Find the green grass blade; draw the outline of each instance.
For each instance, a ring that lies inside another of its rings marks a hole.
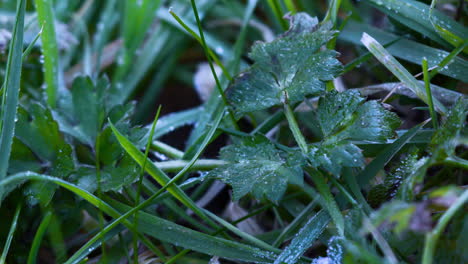
[[[204,40],[202,40],[200,36],[194,31],[178,16],[171,10],[170,9],[170,13],[177,22],[200,44],[204,47]],[[213,59],[217,66],[218,65],[222,70],[222,71],[226,78],[227,78],[232,81],[232,77],[229,73],[224,65],[220,60],[216,54],[208,47],[207,46],[207,51],[209,55],[210,58]]]
[[[307,205],[301,212],[300,214],[296,216],[292,222],[285,228],[283,230],[279,236],[276,239],[272,245],[276,247],[283,243],[286,237],[291,236],[298,231],[300,224],[309,216],[316,205],[317,201],[317,199],[315,199]]]
[[[425,57],[422,62],[423,74],[423,75],[425,86],[426,93],[428,97],[428,103],[430,111],[431,118],[432,120],[433,126],[436,130],[438,127],[437,116],[434,109],[433,98],[431,88],[430,79],[430,75],[428,69],[428,65],[427,60]]]
[[[414,127],[409,130],[397,140],[383,149],[381,153],[367,165],[363,171],[357,176],[358,181],[360,186],[364,186],[368,184],[370,180],[376,176],[379,170],[383,169],[384,166],[400,151],[402,147],[412,139],[417,133],[429,120],[428,120]]]
[[[22,55],[22,60],[24,61],[30,53],[36,44],[40,37],[42,33],[42,28],[33,40],[24,51]]]
[[[394,56],[398,58],[415,64],[420,65],[423,58],[426,57],[431,68],[439,64],[445,58],[449,55],[449,52],[424,45],[408,39],[403,38],[389,47],[388,46],[388,51]],[[358,45],[363,45],[360,41],[363,33],[365,32],[381,43],[388,43],[401,37],[376,28],[364,23],[360,23],[355,21],[349,21],[338,37],[338,39]],[[460,80],[464,82],[468,82],[468,76],[465,71],[468,67],[468,62],[460,57],[453,57],[452,62],[440,70],[441,74]]]
[[[263,263],[270,263],[277,256],[274,253],[251,246],[201,233],[159,218],[144,212],[139,212],[140,223],[138,229],[142,232],[153,237],[182,247],[214,256],[239,260],[248,262]],[[129,206],[122,205],[121,209],[125,211],[131,208]],[[117,205],[113,205],[117,208],[119,208]]]
[[[230,223],[210,212],[206,210],[204,210],[206,214],[216,221],[220,223],[225,229],[230,231],[249,242],[254,245],[260,248],[274,252],[280,251],[276,248],[255,237],[240,230],[236,227]]]
[[[151,127],[150,133],[147,144],[146,145],[144,156],[144,161],[142,166],[141,167],[138,183],[138,187],[136,196],[135,205],[138,206],[140,202],[140,198],[142,190],[142,182],[144,177],[144,173],[148,156],[155,130],[157,122],[158,121],[161,109],[161,104],[158,108],[158,109]],[[138,262],[138,254],[135,252],[138,252],[138,244],[137,235],[134,235],[134,263],[137,264]],[[138,226],[138,219],[136,214],[136,212],[134,216],[135,218],[135,226]]]
[[[450,220],[455,214],[458,210],[462,209],[466,204],[468,200],[468,190],[465,190],[442,216],[434,229],[426,235],[425,245],[424,247],[422,263],[425,264],[432,264],[433,260],[433,256],[435,252],[436,248],[437,242],[440,236],[445,229]]]
[[[336,25],[338,13],[342,0],[331,0],[329,5],[328,10],[324,19],[322,20],[326,21],[330,21],[334,24],[332,25]]]
[[[10,45],[10,51],[8,56],[4,84],[4,100],[2,106],[1,113],[2,117],[1,121],[0,150],[0,180],[4,179],[6,176],[9,164],[10,153],[14,135],[15,121],[17,111],[22,67],[23,42],[24,32],[24,25],[26,1],[20,0],[17,5],[16,20]],[[0,201],[2,200],[3,192],[2,188],[0,188]]]
[[[158,217],[145,213],[139,212],[140,223],[138,228],[141,232],[160,240],[210,255],[216,255],[222,257],[240,260],[250,262],[268,262],[272,260],[277,256],[273,253],[250,246],[204,234],[176,224]],[[105,213],[114,218],[119,218],[121,215],[114,207],[85,190],[75,185],[61,179],[31,172],[23,172],[11,176],[0,182],[0,187],[2,187],[27,180],[36,180],[52,182],[72,192],[81,197]],[[129,211],[131,207],[118,203],[115,201],[111,201],[113,205],[123,211]],[[129,220],[124,220],[123,224],[133,232],[138,232]],[[133,210],[128,213],[133,216]]]
[[[287,23],[283,18],[284,14],[282,10],[281,9],[280,5],[278,2],[278,0],[267,0],[267,2],[273,13],[277,21],[281,26],[283,30],[286,30],[288,28],[288,24]]]
[[[398,61],[379,43],[373,38],[366,33],[364,33],[361,39],[361,41],[372,54],[389,70],[402,82],[409,88],[423,101],[429,105],[429,99],[426,93],[424,88],[420,84]],[[435,99],[434,101],[434,105],[437,111],[442,114],[446,114],[447,110],[439,101]]]
[[[195,16],[199,31],[201,42],[201,44],[203,48],[205,53],[205,57],[207,58],[212,74],[215,80],[217,90],[220,96],[225,107],[227,107],[228,112],[232,123],[234,127],[237,130],[239,130],[236,119],[234,115],[233,111],[229,106],[226,95],[225,94],[222,86],[213,65],[212,59],[210,55],[209,48],[206,42],[205,36],[204,35],[202,26],[195,1],[196,0],[191,0],[192,8],[193,11]]]
[[[342,74],[344,74],[352,70],[356,67],[360,65],[365,62],[371,58],[372,58],[372,54],[373,53],[367,52],[350,62],[344,66]],[[394,40],[387,43],[382,46],[385,48],[387,48],[394,44],[400,40],[400,38],[398,38]]]
[[[387,0],[383,1],[379,0],[365,0],[378,9],[392,17],[404,25],[443,45],[449,43],[456,47],[460,44],[463,39],[468,39],[468,30],[462,25],[440,12],[431,8],[426,4],[413,0],[407,0],[403,1],[397,0]],[[439,25],[445,25],[445,27],[452,29],[449,31]]]
[[[468,30],[462,31],[462,29],[467,29],[462,27],[461,26],[459,30],[459,25],[454,21],[446,16],[442,13],[435,9],[435,7],[437,0],[432,0],[429,9],[430,9],[429,14],[429,19],[434,29],[439,35],[441,37],[446,41],[451,44],[455,47],[461,46],[468,38]],[[464,53],[468,53],[468,49],[463,49]],[[459,36],[454,31],[454,30],[458,31]],[[452,26],[456,26],[453,30]]]
[[[430,73],[430,79],[432,79],[435,75],[439,73],[440,70],[448,68],[448,64],[449,65],[456,59],[460,52],[464,50],[467,46],[468,48],[468,41],[466,41],[460,45],[449,54],[441,61],[439,63]]]
[[[311,177],[316,187],[322,198],[322,204],[323,208],[327,210],[331,217],[337,229],[340,236],[344,236],[344,219],[342,214],[331,192],[330,188],[326,182],[323,174],[316,170],[310,168],[306,168],[307,172]]]
[[[199,115],[203,113],[203,108],[201,107],[191,109],[182,111],[166,115],[160,118],[158,122],[160,124],[160,128],[155,132],[154,139],[156,139],[175,130],[176,129],[183,126],[192,124],[197,121]],[[150,130],[150,125],[146,127]]]
[[[52,211],[47,211],[47,212],[44,216],[37,230],[32,243],[28,258],[27,264],[35,264],[37,256],[41,243],[49,225],[50,221],[52,217],[53,216]]]
[[[298,233],[297,235],[288,246],[278,257],[273,264],[295,263],[307,249],[311,247],[312,243],[316,240],[323,231],[328,224],[330,220],[329,215],[323,210],[322,210],[316,214],[312,217],[309,220],[304,226]]]
[[[19,203],[16,208],[15,213],[13,217],[9,232],[5,242],[5,244],[3,247],[2,255],[0,257],[0,264],[5,264],[6,259],[12,240],[14,235],[15,229],[16,231],[17,224],[21,210],[21,203]]]
[[[206,136],[204,142],[186,167],[177,174],[172,180],[150,160],[147,163],[146,171],[160,184],[166,188],[176,198],[208,223],[214,227],[218,226],[201,211],[199,207],[176,185],[169,184],[172,183],[187,172],[190,167],[194,164],[198,157],[211,139],[223,117],[224,112],[220,112],[216,118],[210,131]],[[145,161],[143,153],[141,153],[135,145],[134,145],[126,138],[110,123],[112,129],[120,144],[131,157],[141,166],[143,165]]]
[[[38,19],[39,23],[43,30],[41,35],[42,45],[42,50],[44,61],[44,77],[46,86],[47,102],[51,108],[55,108],[57,97],[57,93],[60,85],[59,78],[60,74],[59,59],[59,54],[57,45],[54,13],[53,8],[53,4],[51,0],[35,0]]]

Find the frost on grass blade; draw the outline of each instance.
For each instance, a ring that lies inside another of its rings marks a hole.
[[[218,178],[233,187],[233,200],[238,200],[243,196],[250,192],[258,199],[266,198],[274,202],[278,202],[285,192],[288,182],[299,185],[303,184],[303,173],[301,167],[303,164],[303,159],[300,152],[292,151],[287,152],[277,149],[268,139],[261,137],[246,140],[243,144],[230,145],[221,150],[221,158],[231,163],[211,171],[207,176]]]
[[[349,141],[353,140],[379,142],[385,142],[387,139],[395,136],[394,130],[399,126],[400,122],[397,116],[393,113],[386,110],[376,101],[365,101],[356,90],[348,90],[342,93],[333,91],[320,98],[318,106],[317,115],[318,122],[325,138],[320,144],[310,147],[309,158],[313,166],[324,168],[335,175],[339,175],[343,166],[352,167],[362,167],[364,164],[364,158],[359,148]]]
[[[243,113],[264,109],[283,103],[287,100],[292,103],[304,100],[307,95],[319,95],[325,91],[325,81],[332,80],[341,70],[341,65],[336,58],[338,52],[331,50],[323,50],[319,49],[335,35],[336,31],[331,30],[331,24],[318,25],[318,20],[304,13],[298,13],[290,18],[290,29],[270,43],[258,42],[253,46],[249,56],[255,62],[249,69],[238,76],[227,90],[227,98],[238,112]]]

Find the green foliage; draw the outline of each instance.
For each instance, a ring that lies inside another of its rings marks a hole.
[[[349,90],[342,93],[334,92],[330,92],[320,98],[317,110],[317,119],[324,137],[323,141],[310,149],[309,158],[313,166],[324,168],[335,175],[339,175],[343,166],[350,167],[362,167],[364,164],[364,158],[359,147],[349,142],[358,141],[383,142],[390,138],[394,137],[394,130],[399,126],[400,122],[398,118],[395,114],[384,109],[380,104],[375,101],[366,101],[355,91]]]
[[[301,167],[305,161],[297,151],[293,151],[287,152],[279,149],[273,144],[263,137],[248,139],[239,145],[231,145],[222,149],[220,155],[222,159],[230,162],[230,164],[225,165],[210,172],[209,177],[217,177],[233,187],[233,197],[236,201],[243,196],[250,192],[258,199],[267,198],[274,202],[278,202],[282,197],[286,189],[288,182],[298,185],[302,185],[303,181],[303,173]]]
[[[317,18],[311,18],[308,14],[298,13],[290,18],[291,25],[288,31],[270,43],[255,43],[249,55],[255,62],[247,71],[240,74],[228,89],[227,94],[229,100],[236,110],[241,113],[245,113],[264,109],[287,102],[294,103],[304,100],[306,96],[319,95],[325,91],[325,82],[333,79],[341,69],[341,65],[336,58],[337,52],[330,50],[321,51],[320,47],[329,41],[337,33],[331,29],[331,24],[319,25]]]
[[[462,25],[468,21],[467,9],[453,1],[339,0],[332,1],[284,0],[213,1],[209,0],[75,1],[38,0],[27,6],[26,1],[0,0],[0,217],[0,243],[3,247],[0,263],[115,263],[119,262],[192,263],[348,263],[466,263],[467,217],[463,210],[466,205],[467,136],[465,127],[468,104],[463,84],[467,79],[467,31]],[[207,59],[211,72],[203,72],[202,61]],[[148,124],[159,104],[157,122]],[[194,93],[204,94],[199,101]]]

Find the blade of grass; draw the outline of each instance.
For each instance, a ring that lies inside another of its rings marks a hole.
[[[461,44],[449,54],[441,61],[439,63],[430,73],[430,79],[432,79],[435,75],[439,73],[440,70],[445,69],[449,66],[448,65],[452,63],[461,51],[463,51],[467,46],[468,48],[468,41],[463,41],[465,42]]]
[[[437,10],[432,9],[426,4],[413,0],[407,0],[403,1],[397,0],[388,0],[384,1],[378,0],[365,0],[370,3],[370,4],[398,21],[402,24],[445,46],[449,43],[455,47],[459,45],[463,39],[468,39],[468,31],[465,27]],[[442,24],[447,26],[446,27],[451,29],[451,32],[439,26],[439,28],[433,26]]]
[[[422,62],[423,74],[423,75],[425,86],[426,93],[428,97],[428,103],[430,111],[431,118],[432,120],[433,126],[436,130],[438,127],[437,116],[434,109],[433,97],[432,94],[430,80],[430,75],[428,69],[428,65],[427,60],[425,57]]]
[[[372,54],[389,70],[402,82],[409,88],[423,101],[427,104],[429,104],[429,100],[424,88],[420,84],[390,53],[379,43],[373,38],[366,33],[364,33],[361,39],[361,41]],[[445,115],[447,111],[445,107],[436,99],[434,101],[434,105],[437,111],[442,114]]]
[[[281,9],[280,5],[277,0],[267,0],[268,6],[270,7],[274,14],[277,21],[281,26],[283,30],[287,30],[288,26],[286,21],[283,18],[283,13]]]
[[[441,37],[446,41],[451,44],[455,47],[461,46],[468,38],[468,31],[460,31],[457,33],[461,35],[458,35],[448,29],[454,30],[451,28],[453,23],[458,26],[456,22],[447,17],[444,16],[443,13],[439,13],[439,11],[435,9],[435,5],[437,2],[437,0],[432,0],[429,9],[429,19],[434,29],[439,35]],[[468,53],[468,49],[463,49],[464,53]],[[453,22],[449,24],[446,24],[448,22]],[[446,28],[443,27],[444,24]]]
[[[40,37],[43,29],[41,27],[41,29],[34,39],[32,41],[24,51],[22,55],[22,60],[24,61],[30,53],[36,44]]]
[[[278,249],[253,236],[242,231],[230,223],[210,212],[206,210],[204,210],[206,214],[216,221],[220,223],[225,229],[230,231],[254,245],[260,248],[262,248],[269,251],[279,253],[282,251]]]
[[[14,236],[14,233],[16,229],[19,217],[21,210],[21,203],[18,203],[17,207],[16,208],[15,213],[13,217],[8,235],[6,239],[5,244],[3,248],[2,254],[0,257],[0,264],[5,264],[8,253],[12,240]]]
[[[350,62],[344,66],[342,74],[344,74],[352,70],[356,67],[369,60],[373,56],[372,53],[368,52],[367,52]],[[384,48],[388,48],[400,40],[402,38],[397,38],[383,45]]]
[[[403,38],[393,45],[388,47],[388,51],[394,56],[400,59],[419,65],[421,64],[422,58],[426,57],[429,64],[429,69],[438,64],[450,54],[443,50],[430,47],[408,39]],[[388,43],[400,37],[398,36],[381,30],[364,23],[349,21],[342,32],[338,35],[338,39],[358,45],[363,45],[360,41],[363,33],[366,32],[374,37],[379,43]],[[468,66],[468,61],[458,57],[453,57],[452,63],[439,70],[441,74],[460,80],[464,82],[468,82],[468,76],[466,73],[466,69]]]
[[[272,260],[276,257],[274,253],[236,242],[204,234],[176,224],[158,217],[145,213],[139,212],[139,217],[141,222],[137,228],[143,233],[166,242],[178,245],[199,252],[210,255],[216,255],[221,257],[235,259],[250,262],[267,262]],[[114,207],[85,190],[75,185],[61,179],[32,172],[23,172],[11,176],[1,181],[0,182],[0,187],[17,184],[19,182],[23,182],[27,180],[36,180],[52,182],[72,192],[81,197],[113,218],[119,218],[121,215]],[[112,201],[115,206],[133,216],[133,209],[129,210],[131,207]],[[138,232],[130,221],[123,219],[123,224],[133,232]]]
[[[360,186],[364,186],[368,184],[371,179],[375,177],[379,170],[383,169],[384,166],[400,151],[402,147],[412,139],[423,126],[429,122],[429,120],[427,120],[422,123],[414,127],[409,130],[397,140],[383,149],[381,153],[366,166],[365,168],[357,177]]]
[[[47,233],[49,242],[54,252],[55,258],[58,263],[63,263],[67,257],[67,254],[65,242],[61,224],[63,224],[59,220],[55,212],[54,211],[53,207],[49,206],[42,209],[46,212],[51,212],[52,216],[49,224]]]
[[[331,217],[337,229],[340,236],[344,236],[344,219],[342,213],[341,213],[337,204],[323,175],[317,170],[313,169],[310,167],[306,167],[305,169],[312,179],[316,187],[322,198],[321,205],[327,210]]]
[[[1,109],[1,119],[0,152],[0,181],[4,179],[6,176],[9,164],[10,153],[14,135],[15,123],[16,115],[17,111],[21,77],[24,29],[25,10],[26,2],[21,0],[17,3],[16,20],[10,44],[10,50],[7,61],[4,84],[4,88]],[[3,188],[0,187],[0,201],[2,200],[3,194]]]
[[[193,156],[193,151],[196,150],[199,144],[203,138],[206,132],[208,123],[207,120],[211,120],[216,115],[217,111],[224,111],[218,97],[214,92],[210,98],[204,105],[205,110],[199,117],[197,125],[190,135],[184,157],[185,159],[189,159]],[[253,12],[257,3],[257,0],[249,0],[246,8],[244,11],[244,16],[242,28],[238,38],[234,46],[234,54],[230,55],[226,54],[225,58],[232,58],[227,67],[231,72],[238,72],[243,49],[248,22],[253,14]],[[226,78],[222,78],[221,81],[223,88],[227,87],[228,83]],[[215,138],[219,135],[215,134]]]
[[[135,206],[138,206],[140,202],[140,197],[142,190],[142,185],[143,177],[150,148],[157,122],[158,121],[161,109],[161,105],[160,105],[155,116],[150,132],[144,155],[144,161],[141,167],[140,174],[137,186],[138,186],[135,203]],[[133,239],[134,239],[133,243],[134,249],[134,264],[138,264],[138,242],[137,237],[135,234]],[[136,214],[135,212],[134,218],[135,226],[138,227],[138,219]]]
[[[196,5],[195,0],[191,0],[192,9],[195,16],[199,31],[201,42],[201,44],[203,48],[211,70],[213,76],[215,80],[217,89],[219,94],[220,95],[225,107],[227,108],[232,124],[236,130],[239,130],[236,119],[232,110],[229,106],[226,96],[219,80],[215,70],[213,64],[209,51],[209,47],[207,46],[203,31],[201,22]]]
[[[339,9],[342,1],[340,0],[331,0],[329,5],[325,18],[324,17],[323,21],[331,21],[336,27],[337,18]]]
[[[47,211],[42,220],[37,230],[32,243],[27,262],[27,264],[35,264],[37,256],[41,243],[49,225],[50,221],[52,217],[52,213],[51,211]]]
[[[190,167],[194,164],[198,157],[204,149],[211,139],[223,117],[224,112],[219,112],[210,131],[206,136],[204,141],[197,152],[186,167],[182,170],[171,180],[162,170],[157,167],[150,161],[147,164],[146,171],[160,184],[164,187],[159,191],[167,189],[170,193],[181,202],[213,227],[217,227],[217,225],[201,211],[191,199],[176,185],[171,185],[168,183],[172,183],[177,180],[187,172]],[[144,155],[126,138],[110,123],[112,129],[120,144],[131,157],[141,166],[144,162]]]
[[[176,14],[171,10],[169,11],[173,18],[201,45],[205,45],[204,42],[200,36],[194,31]],[[207,46],[207,51],[211,59],[213,59],[216,64],[217,65],[221,68],[223,73],[228,80],[232,81],[232,77],[229,73],[224,65],[220,60],[216,54],[208,47]]]
[[[292,222],[285,228],[283,230],[273,243],[272,246],[277,247],[283,243],[285,239],[289,236],[291,236],[296,233],[297,233],[299,227],[306,219],[311,213],[316,205],[317,203],[317,198],[312,201],[302,210],[300,214],[296,216]]]
[[[288,10],[291,14],[293,14],[297,13],[298,10],[294,1],[292,0],[284,0],[284,2]]]
[[[435,253],[437,243],[440,236],[445,229],[451,219],[456,213],[459,210],[463,208],[468,200],[468,190],[465,190],[442,216],[434,229],[426,235],[425,243],[424,247],[422,263],[425,264],[432,264],[433,260],[433,256]]]
[[[60,74],[59,59],[58,60],[59,54],[57,45],[54,13],[51,0],[35,0],[38,19],[39,24],[43,30],[41,35],[42,45],[42,50],[44,65],[44,77],[46,86],[47,102],[50,107],[55,108],[60,82],[59,79]]]
[[[319,236],[323,231],[328,224],[330,220],[329,216],[323,209],[316,214],[312,217],[308,221],[297,234],[290,244],[285,248],[275,261],[274,264],[295,263],[301,256],[311,245]]]
[[[198,116],[202,114],[204,111],[203,107],[198,107],[178,112],[169,114],[164,116],[159,119],[158,123],[160,124],[160,128],[155,132],[154,139],[160,138],[162,136],[171,132],[180,127],[193,124],[197,121]],[[150,129],[150,126],[146,126],[146,128]]]

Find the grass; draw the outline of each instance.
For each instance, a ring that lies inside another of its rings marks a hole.
[[[0,112],[0,221],[1,263],[322,263],[468,263],[463,241],[467,234],[465,207],[467,199],[466,89],[468,64],[466,59],[468,11],[466,4],[451,1],[337,0],[331,1],[281,0],[213,1],[209,0],[119,1],[94,1],[8,0],[0,2],[0,73],[2,102]],[[386,87],[378,92],[369,92],[372,86]],[[200,90],[211,96],[200,100]]]

